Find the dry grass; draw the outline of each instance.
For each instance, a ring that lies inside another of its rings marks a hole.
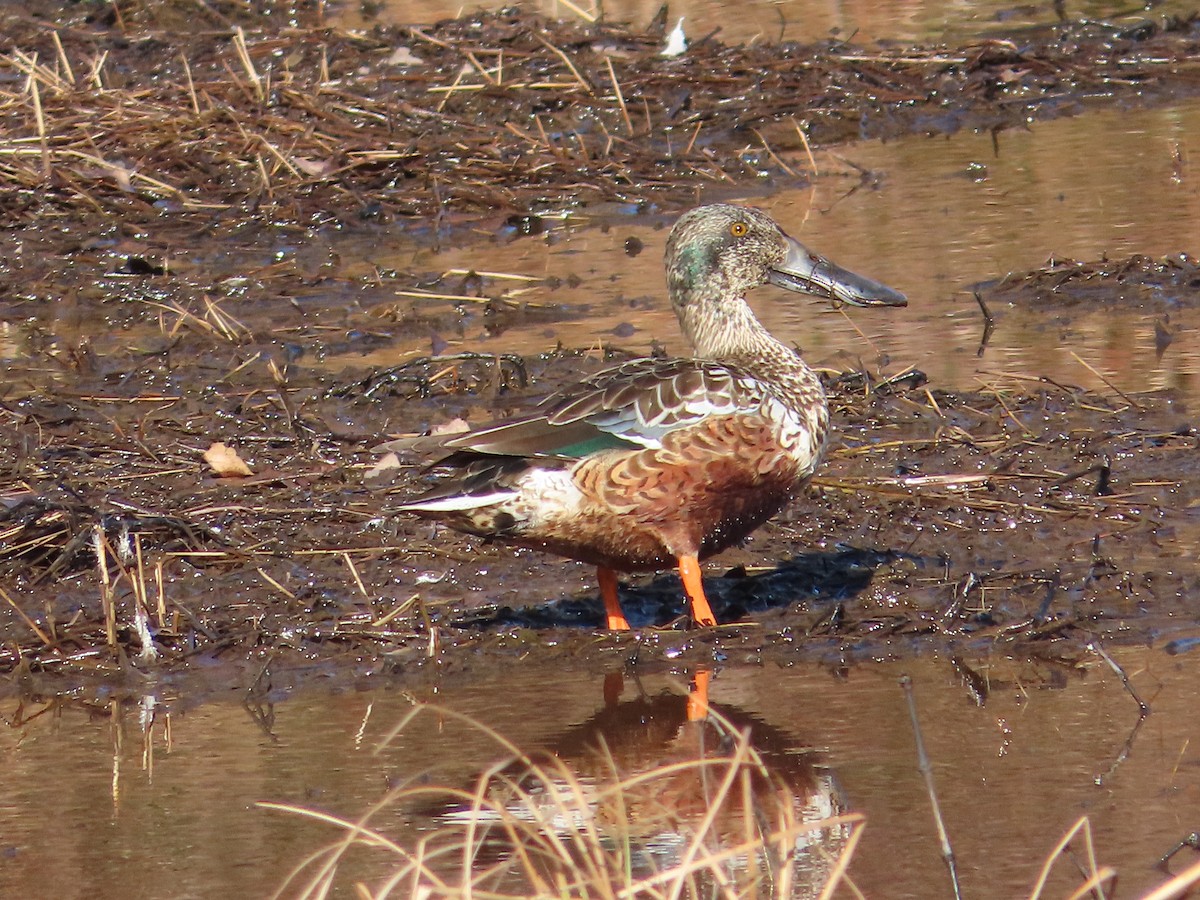
[[[839,884],[848,882],[845,872],[864,822],[857,814],[834,815],[813,822],[800,816],[806,799],[770,771],[746,732],[738,731],[712,711],[706,723],[688,723],[685,728],[706,728],[714,750],[640,772],[628,773],[600,747],[596,765],[586,773],[554,756],[530,756],[490,728],[445,708],[419,706],[399,724],[383,744],[393,741],[416,716],[430,714],[464,723],[496,742],[506,758],[482,772],[471,789],[411,784],[395,790],[356,822],[287,804],[260,804],[315,819],[342,830],[342,837],[304,860],[276,895],[316,900],[352,883],[361,896],[438,898],[485,897],[495,900],[550,897],[629,898],[831,896]],[[381,812],[396,807],[439,811],[436,828],[412,842],[397,843],[372,824]],[[376,867],[388,872],[370,889],[339,869],[354,848],[383,854]]]
[[[204,6],[213,21],[182,21],[171,3],[127,3],[106,27],[82,19],[83,11],[65,7],[50,25],[13,10],[0,13],[0,207],[11,221],[51,208],[84,216],[118,211],[127,216],[158,218],[165,213],[272,210],[304,221],[328,215],[440,216],[451,210],[528,210],[547,204],[666,199],[689,203],[700,183],[782,175],[818,169],[811,146],[860,138],[864,119],[898,133],[960,107],[986,118],[1035,116],[1065,91],[1112,93],[1191,84],[1188,60],[1197,50],[1184,22],[1124,44],[1084,23],[1020,41],[984,41],[962,47],[868,51],[843,44],[725,47],[711,38],[695,42],[683,56],[666,61],[659,55],[664,35],[579,16],[559,22],[522,12],[483,14],[428,26],[350,33],[328,25],[316,9],[274,13],[247,5],[228,16]]]
[[[274,896],[318,900],[349,889],[364,898],[524,900],[528,898],[580,898],[674,900],[681,897],[796,898],[864,897],[847,873],[866,822],[859,813],[835,813],[818,820],[800,816],[808,798],[798,795],[796,786],[769,770],[766,758],[755,749],[751,736],[710,709],[705,723],[691,722],[685,728],[707,728],[720,748],[632,773],[600,744],[590,763],[549,754],[530,755],[480,722],[440,706],[416,706],[380,745],[382,750],[419,716],[434,715],[442,723],[464,724],[495,743],[504,757],[480,774],[471,789],[414,783],[395,789],[356,821],[290,804],[263,802],[259,806],[308,818],[341,831],[341,836],[300,863]],[[1053,870],[1064,867],[1071,900],[1110,898],[1117,872],[1098,861],[1088,817],[1077,820],[1044,860],[1027,898],[1044,900]],[[436,824],[416,837],[398,842],[374,822],[400,810]],[[1142,900],[1168,900],[1185,896],[1200,880],[1199,863],[1144,894]],[[368,886],[363,871],[376,873]]]

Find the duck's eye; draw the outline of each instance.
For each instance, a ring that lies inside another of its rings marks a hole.
[[[748,232],[749,229],[747,224],[742,221],[738,221],[731,224],[729,229],[732,236],[739,238],[745,236]]]

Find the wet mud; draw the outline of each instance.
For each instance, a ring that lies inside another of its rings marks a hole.
[[[413,28],[347,33],[322,24],[315,5],[241,21],[234,8],[205,4],[214,22],[183,28],[172,4],[65,6],[42,19],[3,9],[0,212],[0,342],[7,372],[0,400],[0,661],[12,690],[40,693],[161,683],[197,697],[236,687],[267,691],[315,679],[444,678],[497,668],[530,654],[599,669],[864,659],[1006,644],[1019,653],[1070,661],[1091,640],[1165,643],[1183,653],[1200,635],[1187,606],[1195,591],[1197,436],[1192,413],[1176,395],[1085,390],[1028,373],[983,392],[944,392],[915,372],[887,378],[868,369],[828,375],[837,437],[807,496],[706,570],[719,628],[688,629],[675,576],[629,579],[621,599],[638,633],[606,635],[590,568],[484,544],[387,511],[423,484],[416,459],[379,473],[374,448],[384,437],[515,412],[585,373],[627,357],[618,335],[604,348],[549,347],[540,356],[454,355],[445,336],[536,327],[577,314],[570,307],[514,301],[496,276],[426,269],[362,271],[342,262],[329,232],[406,232],[432,249],[448,241],[551,239],[559,206],[612,223],[633,215],[667,223],[703,190],[770,191],[774,178],[796,176],[807,147],[874,136],[1018,126],[1029,117],[1076,113],[1099,103],[1156,103],[1193,94],[1200,30],[1192,21],[1150,20],[1135,30],[1072,21],[953,48],[854,48],[846,44],[724,46],[710,36],[678,60],[661,60],[662,31],[552,21],[510,11]],[[1053,328],[1074,311],[1112,304],[1160,304],[1163,348],[1172,341],[1171,311],[1197,298],[1194,259],[1061,262],[978,287],[981,326],[1010,306],[1042,306]],[[415,335],[428,335],[430,355],[387,369],[359,362]],[[213,442],[229,443],[252,474],[220,478],[203,458]],[[435,306],[395,301],[400,288],[478,299]]]

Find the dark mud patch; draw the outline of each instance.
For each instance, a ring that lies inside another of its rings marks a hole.
[[[815,657],[837,664],[858,659],[1001,644],[1041,655],[1071,657],[1088,641],[1186,640],[1196,630],[1188,599],[1195,596],[1197,436],[1192,415],[1169,395],[1109,397],[1025,377],[977,394],[929,391],[912,377],[882,385],[857,372],[832,383],[838,440],[809,496],[708,567],[708,585],[722,628],[687,630],[675,576],[629,580],[622,598],[636,625],[653,626],[633,635],[603,635],[593,570],[573,563],[480,543],[422,522],[388,515],[389,505],[421,488],[419,466],[401,466],[391,487],[367,484],[380,432],[419,431],[456,416],[504,415],[620,355],[559,352],[520,361],[483,357],[421,361],[369,385],[306,367],[181,368],[159,353],[120,373],[76,370],[70,389],[5,403],[0,494],[1,616],[10,686],[34,692],[125,683],[202,693],[250,683],[267,692],[315,678],[342,683],[401,673],[416,679],[452,677],[536,655],[582,666],[780,663]],[[212,477],[200,456],[214,439],[231,444],[255,473],[238,479]]]

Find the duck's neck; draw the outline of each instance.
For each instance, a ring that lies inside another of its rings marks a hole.
[[[773,336],[758,319],[744,298],[717,302],[698,303],[694,302],[676,303],[675,308],[683,334],[699,358],[731,362],[752,359],[761,360],[765,358],[804,366],[803,362],[796,353]]]
[[[764,352],[774,355],[780,349],[787,349],[761,324],[744,299],[717,303],[676,303],[675,308],[683,334],[692,347],[697,357],[722,361]]]
[[[735,365],[752,372],[762,372],[788,396],[824,396],[819,379],[795,350],[782,343],[764,327],[743,298],[712,303],[676,303],[675,308],[683,334],[691,345],[696,357]]]

